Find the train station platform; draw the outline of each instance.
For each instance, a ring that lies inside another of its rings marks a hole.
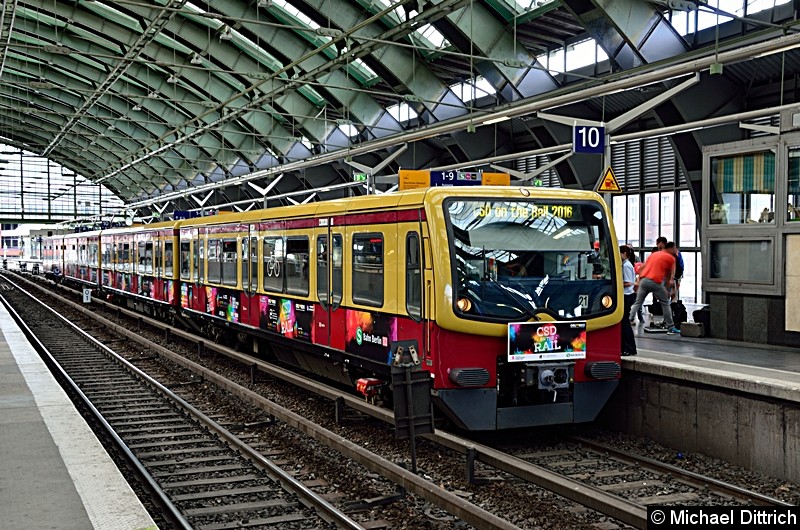
[[[772,345],[723,340],[704,337],[696,338],[645,332],[643,325],[634,326],[638,356],[623,357],[623,367],[640,371],[646,368],[639,366],[645,362],[652,367],[646,371],[653,371],[652,365],[657,365],[659,374],[689,381],[733,388],[765,397],[770,396],[800,402],[800,349]]]
[[[648,332],[640,325],[636,327],[637,355],[622,357],[623,372],[619,387],[596,422],[600,427],[650,439],[681,454],[700,453],[772,477],[800,484],[800,439],[796,426],[800,411],[800,349],[703,337],[699,338]]]
[[[10,529],[39,529],[80,530],[95,529],[126,530],[155,529],[156,525],[107,453],[2,304],[0,305],[0,456],[0,527]]]

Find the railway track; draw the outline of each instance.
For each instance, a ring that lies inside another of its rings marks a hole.
[[[81,397],[87,407],[96,412],[97,425],[103,425],[109,436],[118,440],[133,467],[137,468],[166,513],[165,518],[177,527],[209,530],[289,524],[296,528],[320,528],[332,523],[338,528],[357,530],[363,527],[171,391],[136,368],[103,344],[37,301],[24,297],[20,291],[4,289],[3,302],[8,304],[8,297],[14,298],[10,311],[40,352],[59,373],[59,379]]]
[[[587,454],[593,442],[585,439],[574,440],[574,445],[548,449],[507,452],[441,431],[426,437],[430,441],[453,450],[456,459],[462,457],[462,468],[475,483],[482,482],[479,471],[493,476],[492,484],[504,483],[519,494],[520,482],[539,486],[635,528],[646,528],[646,507],[653,504],[734,505],[738,503],[777,506],[789,504],[775,499],[726,484],[712,478],[686,474],[679,468],[655,468],[655,462],[650,463],[610,447],[594,446],[592,455]],[[361,400],[232,351],[219,345],[203,343],[201,339],[193,338],[201,341],[203,348],[215,351],[243,363],[249,369],[251,381],[259,371],[287,379],[293,383],[329,399],[336,399],[348,407],[390,423],[394,420],[391,412],[370,405]],[[173,360],[273,415],[280,420],[302,429],[322,442],[331,435],[303,426],[303,421],[246,388],[242,381],[235,383],[216,376],[207,369],[193,362],[155,348],[161,356],[173,356]],[[411,490],[479,528],[493,527],[468,511],[466,501],[431,497],[426,490],[432,488],[415,482],[420,477],[404,475],[395,471],[371,467],[384,476],[409,485]],[[369,467],[368,458],[351,447],[343,453]],[[141,315],[135,315],[137,326],[144,325]],[[171,331],[170,337],[182,336],[180,331]],[[133,338],[137,335],[133,331],[128,337]]]

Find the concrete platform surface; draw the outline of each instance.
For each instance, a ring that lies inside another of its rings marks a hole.
[[[155,529],[156,525],[109,456],[4,307],[0,304],[0,421],[0,528],[11,530],[24,529],[86,530],[91,529],[128,530]]]

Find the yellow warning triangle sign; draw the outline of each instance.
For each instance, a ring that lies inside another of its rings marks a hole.
[[[601,192],[620,192],[622,191],[611,167],[609,166],[606,170],[602,178],[596,191]]]

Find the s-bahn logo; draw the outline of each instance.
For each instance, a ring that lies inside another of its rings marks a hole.
[[[361,346],[363,343],[379,345],[380,346],[388,346],[388,338],[384,336],[376,334],[366,332],[360,327],[355,330],[355,340],[357,345]]]

